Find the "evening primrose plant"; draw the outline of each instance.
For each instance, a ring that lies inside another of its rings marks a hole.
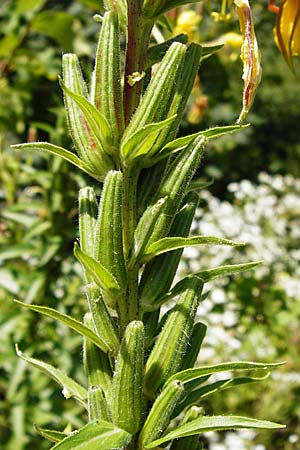
[[[17,354],[30,364],[44,372],[59,384],[66,399],[73,397],[85,411],[86,426],[68,434],[62,430],[36,429],[54,444],[53,449],[66,450],[152,449],[164,445],[173,450],[202,449],[200,435],[206,431],[248,428],[282,428],[280,424],[238,416],[208,416],[200,405],[206,396],[225,389],[265,379],[271,369],[280,365],[251,362],[224,362],[211,366],[197,365],[197,359],[206,330],[205,323],[195,321],[198,306],[206,297],[202,287],[210,280],[255,268],[260,261],[206,269],[173,283],[184,247],[210,245],[244,246],[244,244],[209,235],[188,236],[198,201],[197,190],[201,184],[194,179],[208,141],[221,135],[241,130],[241,123],[253,99],[260,72],[251,12],[247,1],[235,0],[245,38],[243,52],[245,89],[243,110],[236,125],[212,128],[186,137],[175,138],[200,63],[217,49],[187,43],[187,37],[181,35],[163,43],[149,45],[154,24],[167,25],[166,10],[188,3],[182,0],[109,0],[104,17],[96,16],[101,25],[92,80],[88,90],[76,54],[64,54],[62,77],[59,81],[63,92],[69,130],[74,144],[74,152],[49,143],[39,142],[18,145],[14,148],[46,151],[64,158],[102,184],[100,200],[90,185],[79,191],[79,239],[74,246],[74,255],[83,266],[87,311],[82,321],[45,306],[17,303],[31,310],[50,317],[68,326],[83,338],[83,364],[86,378],[84,385],[72,379],[61,370],[25,354],[17,347]],[[237,371],[243,371],[243,376],[236,376]]]

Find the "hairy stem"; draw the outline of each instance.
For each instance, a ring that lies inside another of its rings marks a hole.
[[[133,113],[138,105],[143,85],[142,79],[131,86],[128,82],[128,76],[132,75],[135,72],[142,74],[145,66],[146,57],[148,44],[153,24],[152,22],[142,17],[141,6],[140,0],[127,0],[128,10],[128,17],[127,40],[125,72],[124,89],[124,105],[125,123],[128,124]]]

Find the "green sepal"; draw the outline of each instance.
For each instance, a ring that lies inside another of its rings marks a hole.
[[[245,246],[246,244],[242,242],[240,243],[236,242],[226,239],[213,236],[196,236],[187,238],[179,237],[167,237],[153,243],[146,247],[145,251],[141,259],[141,263],[144,263],[150,260],[156,256],[164,253],[182,248],[189,246],[206,245],[225,245],[238,247],[241,246]]]
[[[98,448],[102,450],[110,450],[121,449],[125,447],[130,443],[132,436],[128,433],[109,422],[102,420],[97,420],[86,425],[80,429],[75,431],[70,435],[53,447],[51,450],[94,450]]]
[[[152,233],[148,240],[148,246],[168,235],[175,216],[179,210],[193,176],[199,165],[203,151],[205,142],[205,138],[199,136],[179,155],[177,156],[169,167],[158,188],[152,203],[152,206],[160,200],[166,197],[167,199],[163,207],[159,216],[155,221]],[[145,212],[140,220],[141,224],[147,223],[154,218],[149,217],[150,206]]]
[[[112,318],[106,306],[101,294],[100,290],[94,283],[90,283],[90,284],[86,286],[87,298],[89,307],[92,317],[94,328],[96,332],[101,338],[105,343],[110,352],[111,352],[115,355],[119,348],[120,342],[117,329],[115,323]]]
[[[63,83],[61,83],[65,93],[65,104],[70,132],[75,147],[81,159],[88,165],[91,172],[95,174],[94,177],[102,181],[107,172],[115,166],[109,155],[104,152],[103,145],[111,133],[108,125],[105,119],[87,99],[87,89],[84,82],[77,56],[73,54],[65,54],[63,57]]]
[[[176,118],[176,113],[174,115],[162,121],[155,123],[151,123],[142,127],[136,132],[129,136],[129,138],[121,143],[121,150],[122,159],[127,166],[135,160],[137,160],[140,166],[143,167],[151,166],[153,163],[151,159],[155,151],[155,143],[162,131],[169,128]]]
[[[199,367],[189,369],[176,373],[176,376],[172,376],[167,380],[166,385],[174,379],[178,379],[184,383],[188,383],[199,378],[206,376],[210,376],[216,373],[237,370],[270,370],[285,364],[285,362],[273,363],[262,363],[243,361],[236,362],[231,362],[223,363],[215,365]]]
[[[149,124],[159,122],[167,118],[172,101],[176,88],[176,86],[182,70],[182,65],[186,51],[186,46],[175,41],[168,50],[159,66],[159,67],[149,84],[145,93],[141,100],[139,105],[134,114],[124,134],[123,140],[125,141],[142,127]]]
[[[45,142],[30,142],[32,143],[18,144],[12,145],[11,147],[18,150],[40,151],[44,151],[53,155],[58,156],[64,159],[76,167],[101,182],[102,177],[95,173],[91,167],[73,153],[70,151],[58,146]]]
[[[95,420],[103,420],[110,421],[110,417],[109,417],[107,401],[106,401],[103,389],[99,386],[91,386],[88,390],[88,406],[89,418],[89,422],[93,422]]]
[[[262,260],[246,263],[230,265],[219,266],[219,267],[198,272],[195,275],[199,276],[205,282],[209,282],[213,280],[221,277],[230,276],[246,271],[251,270],[263,264],[265,262]]]
[[[154,303],[170,289],[179,264],[183,249],[179,249],[179,250],[159,256],[146,265],[143,271],[139,287],[139,293],[140,303],[144,310],[149,310]],[[170,231],[170,236],[175,235],[184,237],[189,234],[190,229],[198,202],[198,196],[194,194],[190,194],[185,200],[185,204],[176,215]]]
[[[94,343],[85,337],[83,343],[83,360],[84,368],[89,388],[92,387],[101,387],[104,392],[108,392],[111,387],[112,373],[109,361],[108,355],[95,346]],[[84,317],[84,323],[88,328],[93,329],[93,324],[92,317],[90,313],[86,313]]]
[[[118,15],[115,11],[109,11],[104,14],[97,50],[94,69],[92,77],[91,100],[97,109],[106,119],[110,126],[112,134],[112,140],[113,146],[107,148],[107,152],[113,154],[117,152],[117,145],[124,128],[124,118],[122,96],[123,96],[121,82],[121,68],[120,57],[121,53],[120,44],[120,33]]]
[[[79,227],[80,245],[83,251],[88,255],[93,256],[94,249],[95,243],[95,229],[97,217],[97,213],[98,207],[96,196],[93,187],[85,187],[79,190]]]
[[[144,363],[144,327],[142,322],[138,321],[133,321],[128,324],[125,331],[118,356],[117,356],[110,398],[110,402],[113,422],[127,431],[133,434],[137,432],[140,426],[142,415],[142,390]]]
[[[107,175],[103,186],[97,222],[95,229],[95,245],[94,258],[114,277],[121,289],[125,289],[127,276],[126,271],[123,250],[122,223],[122,202],[123,180],[123,174],[119,171],[110,171]]]
[[[244,125],[234,125],[218,127],[211,128],[197,133],[182,137],[176,139],[166,144],[161,150],[158,155],[158,160],[175,153],[181,151],[188,145],[197,137],[202,136],[208,140],[216,138],[228,134],[243,130],[243,129],[248,128],[250,124]]]
[[[155,400],[144,424],[140,432],[138,449],[144,449],[148,443],[160,436],[169,424],[173,411],[180,400],[184,392],[184,388],[181,382],[175,380],[162,391]]]
[[[258,420],[250,418],[237,416],[202,416],[183,425],[178,427],[160,439],[158,439],[144,446],[148,449],[154,448],[166,442],[183,437],[201,434],[210,431],[228,430],[237,429],[276,429],[285,428],[285,426],[283,425],[267,421]]]
[[[26,304],[17,300],[13,300],[18,304],[22,306],[31,310],[47,316],[59,321],[63,323],[81,335],[86,337],[92,341],[95,345],[105,352],[109,351],[109,348],[107,348],[106,343],[97,335],[91,330],[84,325],[84,324],[69,316],[53,309],[48,307],[40,306],[38,305]]]
[[[147,59],[145,65],[145,70],[149,69],[155,64],[161,61],[167,51],[171,45],[175,42],[179,42],[183,44],[187,44],[188,40],[188,39],[187,35],[182,33],[183,34],[178,35],[159,44],[149,47],[147,54]]]
[[[74,254],[76,258],[80,261],[84,269],[87,273],[106,295],[106,298],[109,298],[111,307],[115,307],[116,297],[120,292],[120,287],[117,281],[113,275],[101,264],[95,259],[91,257],[81,250],[78,244],[75,241],[74,248]]]
[[[59,442],[67,436],[67,434],[66,433],[54,430],[46,429],[41,428],[35,424],[34,425],[34,429],[44,438],[53,443],[57,443]]]
[[[184,359],[192,334],[196,312],[200,301],[203,285],[202,280],[195,277],[187,284],[185,289],[180,296],[175,306],[169,314],[165,324],[162,329],[151,352],[146,364],[144,381],[146,394],[151,398],[155,397],[157,391],[166,381],[170,377],[181,370]]]
[[[196,362],[201,348],[202,343],[205,337],[207,329],[207,327],[204,323],[198,322],[194,325],[189,347],[186,354],[183,362],[182,369],[183,370],[190,368],[193,368]]]
[[[50,378],[60,385],[63,389],[62,393],[66,399],[73,397],[83,406],[86,408],[87,407],[86,403],[87,393],[86,389],[78,383],[58,369],[49,364],[34,358],[24,355],[22,351],[20,351],[17,344],[15,345],[17,355],[22,359],[45,374]]]

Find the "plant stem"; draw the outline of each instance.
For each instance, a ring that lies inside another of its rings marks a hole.
[[[128,10],[127,44],[126,53],[125,75],[124,86],[124,105],[125,123],[128,124],[133,113],[138,105],[143,85],[142,80],[135,83],[132,87],[128,82],[128,76],[136,72],[142,73],[144,69],[148,44],[153,24],[153,22],[144,18],[141,11],[141,0],[127,0]]]

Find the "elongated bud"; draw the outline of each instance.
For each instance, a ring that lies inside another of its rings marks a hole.
[[[94,386],[88,389],[88,406],[89,418],[89,422],[96,420],[103,420],[110,421],[107,402],[105,398],[104,393],[102,388],[98,386],[96,387]]]
[[[122,141],[124,143],[127,139],[144,126],[152,123],[159,122],[167,118],[170,106],[171,105],[176,88],[177,82],[182,70],[182,63],[183,63],[186,51],[186,46],[177,42],[172,44],[161,62],[157,71],[151,80],[147,89],[143,97],[124,134]]]
[[[166,253],[155,258],[145,266],[141,279],[139,288],[140,292],[140,303],[144,309],[151,309],[151,305],[155,306],[155,302],[170,289],[179,264],[183,249],[178,250]],[[188,201],[176,216],[170,232],[170,236],[175,236],[187,237],[189,233],[192,222],[198,202],[198,195],[190,194]]]
[[[243,37],[243,42],[241,50],[241,58],[243,62],[243,77],[244,82],[243,103],[243,107],[237,122],[239,124],[243,122],[254,100],[259,83],[260,83],[262,71],[260,61],[260,55],[254,29],[252,14],[248,0],[234,0],[239,19],[241,32]]]
[[[199,322],[194,325],[189,347],[185,356],[181,370],[183,370],[194,367],[194,366],[197,361],[198,356],[201,348],[201,346],[206,334],[207,326],[203,323]]]
[[[122,195],[123,177],[121,172],[117,171],[110,171],[105,180],[100,203],[97,224],[95,231],[96,238],[95,245],[95,251],[94,258],[98,261],[112,274],[117,281],[122,290],[126,284],[126,272],[123,251],[122,222]]]
[[[95,193],[93,187],[84,187],[79,192],[79,229],[80,243],[82,250],[90,256],[93,256],[95,241],[95,228],[97,219],[97,215],[98,205]]]
[[[96,332],[101,338],[105,343],[112,353],[114,354],[118,351],[120,343],[117,330],[114,322],[110,315],[104,302],[99,288],[93,283],[86,286],[87,293],[87,297],[89,306],[93,321],[94,328]]]
[[[192,333],[194,324],[194,319],[201,296],[203,285],[202,280],[194,277],[189,280],[176,305],[171,311],[165,324],[151,352],[146,364],[145,377],[145,390],[149,396],[154,397],[157,391],[169,377],[173,375],[182,368],[183,362]]]
[[[137,432],[140,426],[142,411],[142,385],[144,361],[144,330],[143,323],[138,321],[133,321],[127,327],[121,345],[120,351],[116,360],[115,371],[112,384],[111,401],[111,406],[113,422],[118,426],[132,434]]]
[[[143,449],[145,445],[160,437],[162,433],[168,425],[173,411],[179,401],[182,397],[184,390],[184,385],[179,381],[175,380],[166,386],[155,401],[149,413],[145,423],[140,433],[139,440],[139,449]]]
[[[100,137],[97,133],[93,121],[88,114],[84,114],[82,109],[74,99],[82,102],[88,104],[86,99],[87,95],[87,90],[79,64],[77,56],[73,54],[65,54],[63,57],[63,76],[64,84],[69,91],[65,91],[65,105],[67,113],[68,124],[70,132],[76,151],[80,157],[88,166],[95,178],[102,180],[108,171],[114,167],[114,164],[110,157],[104,152]],[[71,93],[75,94],[72,99]]]
[[[115,11],[110,11],[104,14],[98,45],[94,70],[92,79],[91,100],[96,107],[105,117],[110,125],[112,132],[112,146],[106,150],[112,154],[116,153],[119,137],[123,131],[124,127],[124,120],[122,98],[121,76],[120,53],[121,55],[120,44],[120,34],[118,16]]]
[[[200,445],[199,438],[199,435],[191,436],[190,436],[182,438],[178,440],[174,440],[171,446],[170,450],[199,450],[203,447],[201,446]],[[181,423],[182,425],[198,418],[198,417],[203,415],[203,408],[196,406],[192,406],[192,407],[188,409]]]
[[[185,107],[193,87],[194,82],[198,71],[202,49],[200,45],[193,43],[188,47],[182,67],[182,71],[176,87],[176,91],[174,95],[172,103],[169,110],[169,116],[176,114],[176,118],[169,127],[162,131],[155,145],[156,149],[159,150],[168,142],[175,139],[178,128],[182,118]],[[151,151],[155,154],[155,148]]]
[[[87,377],[88,384],[89,388],[96,387],[100,387],[104,392],[108,392],[111,386],[112,373],[110,367],[107,355],[96,347],[89,339],[85,338],[84,340],[83,353],[84,366]],[[93,325],[91,314],[87,313],[84,318],[84,322],[86,326],[94,330]]]
[[[168,235],[173,221],[176,214],[179,210],[193,176],[199,165],[204,148],[205,140],[202,136],[199,136],[178,155],[170,166],[166,174],[162,180],[152,204],[158,202],[160,198],[167,198],[159,216],[156,220],[153,227],[153,231],[148,241],[147,246]],[[138,225],[142,229],[143,223],[149,223],[152,219],[149,207],[142,216]]]

